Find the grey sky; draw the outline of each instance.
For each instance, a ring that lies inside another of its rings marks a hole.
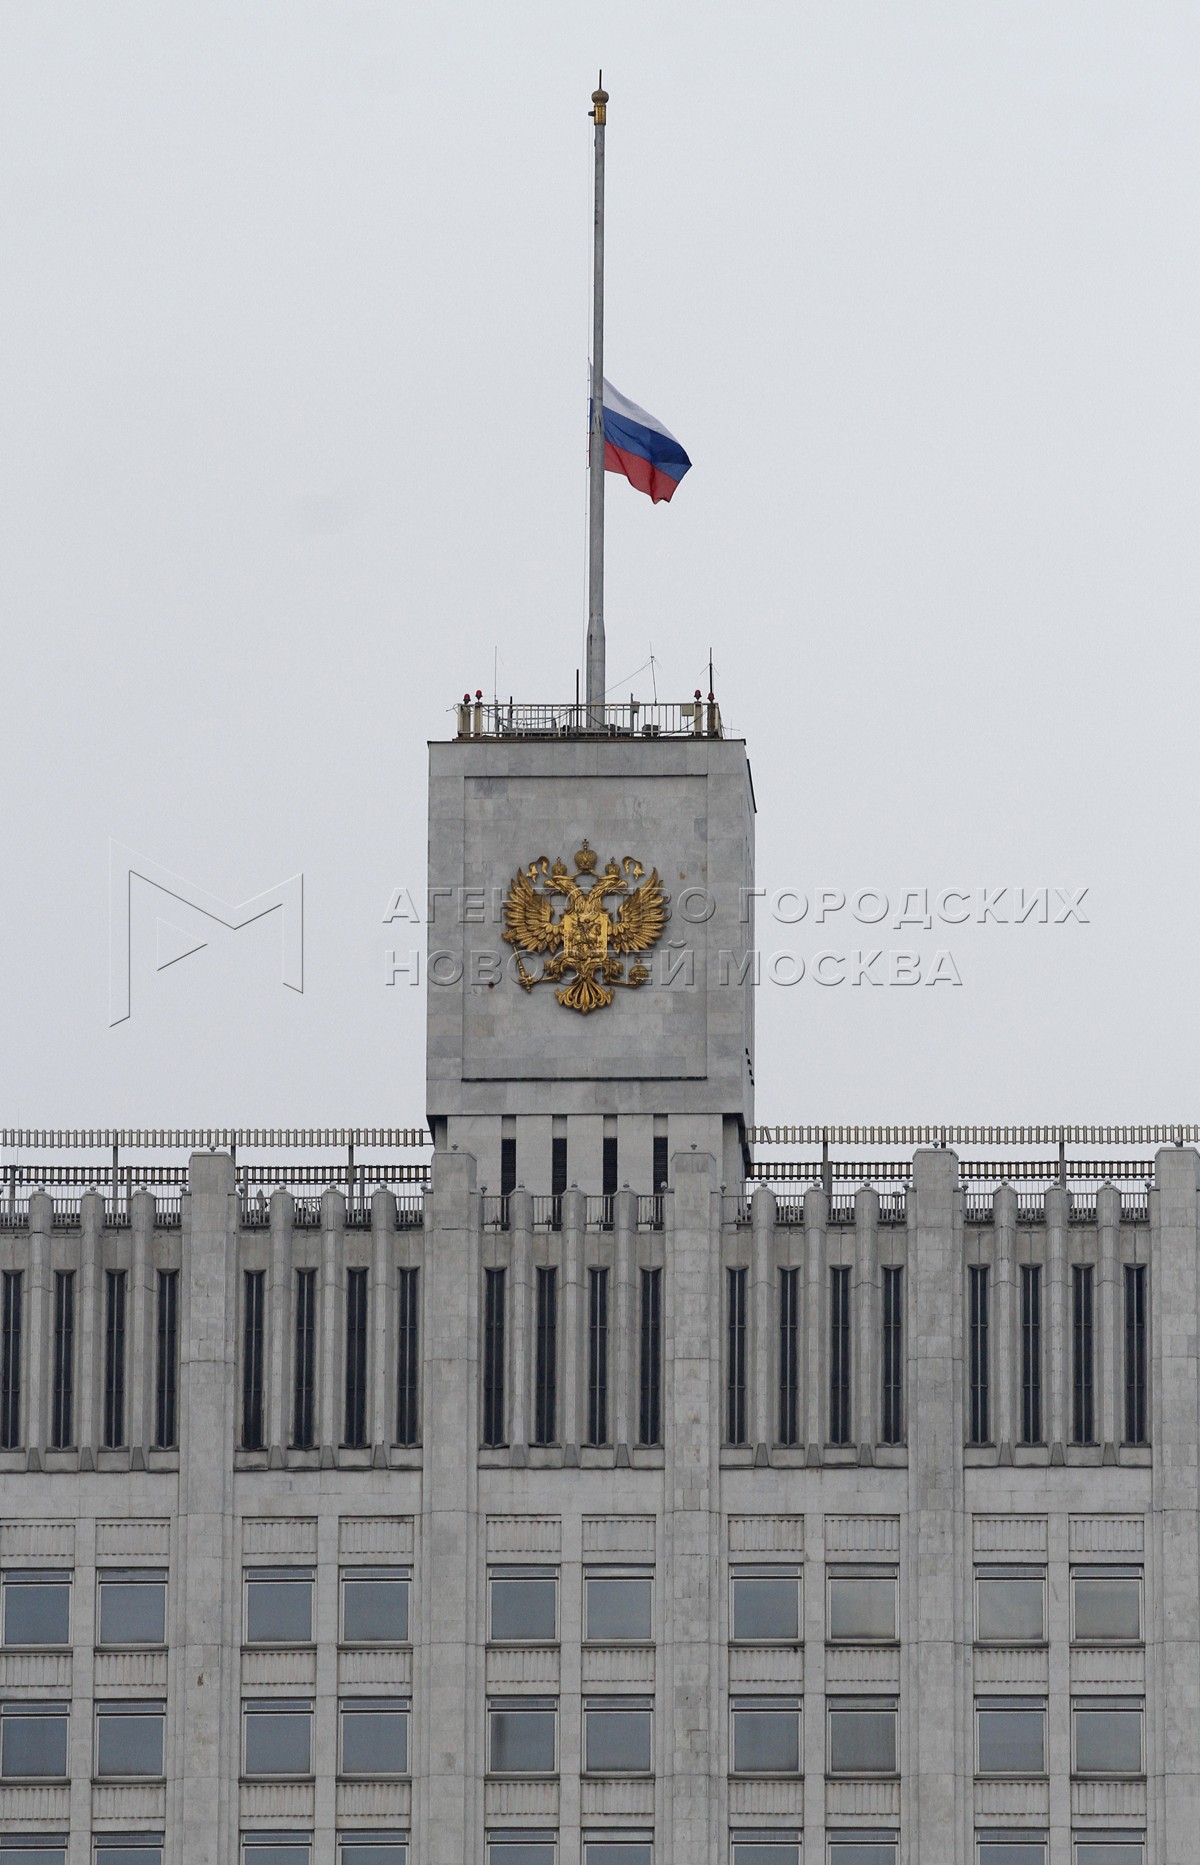
[[[3,996],[6,1122],[417,1122],[423,1115],[423,994],[382,985],[384,947],[411,942],[414,929],[381,924],[392,889],[424,882],[425,740],[450,730],[449,705],[470,685],[534,700],[571,694],[584,617],[585,389],[589,323],[590,93],[600,62],[610,91],[608,375],[679,434],[696,466],[668,509],[609,479],[608,657],[616,685],[656,653],[660,696],[690,695],[712,646],[726,722],[748,738],[758,796],[759,876],[766,888],[1087,887],[1090,925],[871,929],[850,918],[768,929],[764,949],[950,948],[963,988],[763,988],[759,1008],[760,1119],[1194,1118],[1200,877],[1194,855],[1200,413],[1196,91],[1200,22],[1195,6],[1119,3],[686,5],[58,4],[0,13],[0,240],[3,248],[0,587],[5,638]],[[306,992],[280,986],[278,915],[156,973],[153,897],[136,906],[131,1019],[108,1028],[108,838],[235,902],[302,869],[306,888]]]

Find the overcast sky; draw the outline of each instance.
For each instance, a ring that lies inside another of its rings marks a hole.
[[[758,1003],[760,1120],[1097,1120],[1197,1118],[1199,871],[1195,855],[1198,645],[1200,12],[1159,0],[646,5],[282,3],[9,4],[0,12],[1,373],[0,595],[3,619],[3,1124],[401,1123],[423,1119],[423,993],[384,985],[384,952],[422,935],[384,917],[394,889],[424,886],[426,740],[446,735],[464,687],[553,701],[572,693],[585,607],[585,389],[590,320],[590,95],[600,63],[610,92],[607,374],[679,435],[695,465],[669,508],[609,479],[608,666],[616,688],[672,698],[704,685],[710,645],[727,727],[747,738],[758,799],[758,879],[771,891],[1019,888],[1086,889],[1087,924],[860,926],[850,914],[761,929],[767,954],[949,949],[962,986],[764,986]],[[134,882],[130,1017],[109,1027],[109,840],[231,903],[304,873],[305,990],[281,985],[279,913],[231,934]],[[159,971],[158,918],[205,948]]]

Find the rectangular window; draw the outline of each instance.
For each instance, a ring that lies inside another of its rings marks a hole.
[[[397,1270],[399,1302],[397,1345],[397,1415],[396,1440],[399,1445],[414,1446],[419,1442],[418,1397],[419,1393],[418,1268],[406,1267]]]
[[[7,1780],[65,1779],[67,1774],[68,1732],[68,1704],[64,1702],[6,1702],[0,1703],[0,1778]]]
[[[983,1265],[971,1265],[968,1269],[969,1333],[969,1442],[975,1446],[990,1443],[989,1269]]]
[[[793,1446],[798,1443],[799,1419],[799,1268],[791,1267],[780,1270],[779,1335],[779,1402],[778,1433],[780,1445]]]
[[[1013,1698],[981,1699],[976,1700],[976,1766],[978,1775],[1023,1776],[1046,1774],[1046,1705],[1044,1700]]]
[[[565,1135],[552,1136],[551,1148],[552,1229],[561,1229],[562,1217],[562,1196],[568,1188],[567,1140]]]
[[[732,1445],[741,1445],[747,1442],[746,1396],[746,1292],[747,1272],[745,1268],[732,1268],[727,1271],[727,1392],[726,1441]]]
[[[66,1448],[73,1443],[74,1308],[75,1272],[59,1270],[54,1273],[54,1332],[52,1377],[53,1395],[52,1402],[51,1441],[54,1448]]]
[[[863,1698],[828,1699],[828,1770],[830,1774],[860,1776],[896,1773],[898,1766],[898,1705],[893,1698]]]
[[[829,1568],[827,1576],[828,1639],[832,1642],[895,1642],[898,1638],[898,1575],[892,1567],[863,1564]]]
[[[501,1446],[506,1442],[505,1414],[505,1268],[485,1269],[483,1400],[483,1443],[487,1446]]]
[[[652,1700],[648,1698],[585,1698],[583,1702],[583,1745],[584,1771],[589,1774],[646,1774],[652,1772]]]
[[[17,1449],[21,1440],[21,1415],[20,1408],[21,1386],[22,1302],[23,1270],[3,1271],[0,1352],[0,1449]]]
[[[312,1569],[295,1567],[245,1569],[244,1576],[245,1617],[245,1642],[249,1645],[307,1645],[313,1643],[313,1614],[314,1574]]]
[[[662,1442],[661,1408],[662,1326],[662,1269],[644,1267],[640,1272],[639,1412],[639,1444],[655,1447]]]
[[[1094,1349],[1093,1270],[1091,1265],[1072,1265],[1072,1441],[1077,1444],[1091,1444],[1095,1441],[1094,1418]]]
[[[242,1448],[250,1450],[262,1450],[264,1443],[264,1329],[265,1271],[247,1271],[244,1275],[242,1434]]]
[[[95,1772],[99,1778],[162,1778],[164,1770],[165,1705],[161,1702],[100,1702],[96,1706],[96,1735]]]
[[[94,1857],[95,1865],[163,1865],[164,1852],[161,1834],[123,1834],[97,1836]]]
[[[873,1830],[854,1832],[846,1830],[831,1832],[828,1842],[828,1865],[898,1865],[899,1845],[895,1835]]]
[[[340,1773],[347,1776],[398,1777],[408,1773],[409,1700],[403,1698],[387,1699],[354,1698],[342,1701],[340,1708]]]
[[[652,1599],[653,1583],[651,1574],[615,1571],[586,1573],[584,1579],[584,1638],[587,1643],[636,1644],[650,1643],[652,1639]]]
[[[244,1775],[270,1778],[309,1776],[312,1772],[312,1701],[272,1699],[243,1701]]]
[[[365,1831],[341,1835],[338,1842],[338,1865],[408,1865],[409,1855],[407,1833],[374,1833]]]
[[[517,1182],[516,1151],[516,1136],[510,1136],[501,1138],[500,1187],[501,1196],[506,1197],[515,1190]]]
[[[735,1775],[797,1775],[800,1771],[801,1739],[801,1703],[799,1698],[735,1696],[731,1698],[731,1768]]]
[[[488,1768],[493,1774],[548,1775],[556,1772],[557,1702],[552,1698],[517,1697],[491,1699],[488,1705]]]
[[[1148,1443],[1147,1388],[1146,1270],[1144,1265],[1126,1265],[1124,1271],[1125,1393],[1125,1441],[1135,1446]]]
[[[1041,1270],[1040,1265],[1021,1265],[1021,1442],[1027,1444],[1042,1443],[1041,1295]]]
[[[980,1566],[975,1575],[976,1614],[975,1638],[981,1644],[1024,1645],[1043,1644],[1046,1639],[1046,1577],[1044,1568],[1029,1566]]]
[[[795,1830],[765,1828],[731,1832],[731,1865],[801,1865],[801,1834]]]
[[[1072,1639],[1079,1644],[1139,1643],[1143,1640],[1142,1617],[1143,1580],[1141,1567],[1128,1566],[1097,1567],[1074,1570],[1071,1577],[1072,1619]]]
[[[489,1573],[489,1639],[495,1643],[521,1643],[548,1644],[557,1641],[557,1615],[558,1575],[553,1567],[493,1567]]]
[[[1139,1834],[1090,1832],[1076,1837],[1073,1855],[1074,1865],[1146,1865],[1145,1837]]]
[[[902,1314],[903,1268],[885,1266],[882,1270],[882,1400],[881,1444],[897,1445],[903,1442],[903,1335]]]
[[[618,1142],[616,1136],[605,1136],[602,1140],[602,1193],[609,1198],[615,1195],[618,1189]]]
[[[315,1404],[316,1290],[317,1272],[314,1267],[296,1271],[295,1286],[292,1443],[296,1449],[312,1449],[315,1442]]]
[[[629,1832],[614,1832],[610,1834],[588,1833],[583,1834],[583,1865],[653,1865],[653,1844],[651,1835]]]
[[[800,1568],[788,1565],[756,1564],[733,1566],[730,1584],[730,1637],[732,1642],[790,1644],[798,1643],[801,1635]]]
[[[587,1442],[592,1446],[608,1443],[608,1268],[588,1268],[588,1397]]]
[[[106,1271],[103,1443],[107,1448],[117,1448],[125,1445],[126,1331],[126,1294],[127,1272],[123,1270]]]
[[[154,1443],[157,1448],[174,1448],[178,1443],[177,1396],[178,1388],[178,1304],[179,1270],[160,1270],[157,1274],[156,1307],[156,1374]]]
[[[1139,1699],[1077,1699],[1072,1705],[1074,1773],[1078,1776],[1109,1778],[1144,1774],[1144,1703]]]
[[[410,1643],[410,1597],[411,1575],[408,1569],[380,1567],[344,1570],[341,1576],[341,1639],[345,1645],[400,1645]]]
[[[69,1570],[11,1570],[3,1574],[2,1602],[3,1606],[2,1641],[4,1649],[20,1649],[62,1647],[70,1645],[71,1574]]]
[[[309,1834],[257,1832],[243,1835],[241,1845],[242,1865],[312,1865],[312,1842]]]
[[[368,1324],[368,1269],[352,1268],[347,1271],[345,1394],[345,1428],[344,1443],[349,1447],[364,1447],[367,1443],[367,1346]]]
[[[488,1865],[557,1865],[557,1841],[554,1832],[513,1830],[488,1833],[487,1850]]]
[[[849,1444],[851,1435],[850,1398],[850,1354],[851,1348],[850,1325],[850,1270],[848,1266],[834,1266],[830,1271],[829,1416],[829,1437],[832,1445]]]
[[[67,1865],[67,1840],[65,1835],[40,1833],[0,1835],[0,1860],[5,1865]]]
[[[979,1832],[976,1837],[976,1865],[1047,1865],[1047,1839],[1045,1834],[1019,1830],[1010,1831]]]
[[[664,1198],[668,1176],[668,1140],[666,1134],[653,1136],[652,1191],[654,1195],[652,1224],[654,1229],[661,1230],[664,1224]]]
[[[103,1569],[98,1576],[98,1645],[102,1647],[162,1647],[166,1642],[166,1609],[167,1575],[163,1569]]]
[[[557,1269],[552,1266],[537,1266],[535,1274],[536,1309],[534,1442],[543,1446],[556,1442],[557,1410]]]

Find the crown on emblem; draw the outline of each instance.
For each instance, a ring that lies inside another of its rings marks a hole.
[[[598,857],[596,852],[591,847],[586,837],[581,849],[576,852],[574,857],[577,873],[590,874],[594,872]]]

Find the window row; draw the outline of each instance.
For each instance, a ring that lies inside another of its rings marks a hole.
[[[1071,1706],[1072,1742],[1071,1772],[1074,1776],[1097,1778],[1138,1777],[1145,1773],[1144,1734],[1144,1701],[1139,1698],[1087,1698],[1073,1699]],[[976,1774],[1027,1778],[1047,1774],[1047,1700],[1036,1698],[999,1697],[975,1700]]]
[[[337,1865],[410,1865],[407,1833],[363,1831],[338,1836]],[[259,1832],[243,1835],[241,1850],[243,1865],[313,1865],[313,1841],[311,1835]],[[163,1865],[166,1855],[162,1833],[135,1834],[100,1835],[94,1840],[93,1865]],[[5,1835],[0,1836],[0,1865],[67,1865],[68,1843],[66,1835]]]

